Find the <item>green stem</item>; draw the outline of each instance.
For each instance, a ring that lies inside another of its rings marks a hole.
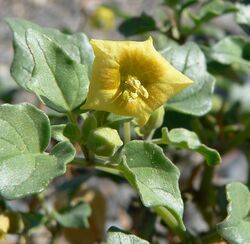
[[[127,142],[131,141],[131,129],[130,122],[124,122],[124,132],[123,130],[124,134],[124,144],[129,143]]]
[[[154,209],[155,211],[162,219],[172,231],[180,237],[182,241],[186,243],[189,238],[189,237],[186,231],[185,231],[181,228],[179,223],[177,220],[171,213],[167,208],[163,207],[155,207]]]
[[[85,145],[81,144],[80,145],[81,149],[83,154],[88,162],[91,163],[89,160],[89,150],[88,149]]]
[[[95,158],[95,162],[91,162],[87,160],[84,158],[80,158],[76,157],[70,164],[72,165],[76,165],[88,167],[97,169],[98,170],[120,176],[122,176],[122,175],[119,169],[114,165],[107,164],[107,162],[96,159]]]
[[[210,227],[214,226],[215,222],[215,216],[212,210],[215,205],[216,197],[216,192],[214,187],[212,183],[212,179],[214,175],[215,167],[212,167],[205,164],[201,183],[200,188],[197,195],[197,199],[199,199],[198,204],[198,206],[205,220],[206,220]]]
[[[74,114],[71,112],[67,112],[67,116],[70,122],[74,124],[77,124],[77,119],[75,115],[76,114]]]
[[[163,138],[159,138],[155,139],[152,139],[151,142],[155,144],[164,144],[163,140],[161,139]]]
[[[74,165],[85,166],[89,166],[90,162],[87,160],[83,158],[79,158],[78,157],[74,158],[74,160],[69,164]]]
[[[100,170],[104,172],[119,176],[123,177],[122,173],[119,171],[121,170],[119,170],[114,167],[113,167],[106,165],[99,165],[101,164],[97,165],[96,164],[95,169]]]
[[[211,184],[214,173],[215,167],[212,167],[205,164],[204,169],[202,180],[200,188],[200,191],[203,195],[206,191],[207,194],[211,188]]]
[[[218,234],[216,230],[211,231],[209,234],[203,236],[203,237],[200,238],[200,243],[204,244],[208,244],[218,242],[223,240],[219,234]]]

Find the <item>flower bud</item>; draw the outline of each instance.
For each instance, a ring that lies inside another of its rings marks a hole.
[[[119,147],[123,145],[123,142],[122,142],[118,133],[117,130],[106,127],[100,127],[90,131],[87,142],[88,147],[96,154],[100,156],[112,156],[116,152]]]
[[[97,126],[97,121],[95,117],[96,116],[91,115],[85,119],[84,122],[84,123],[82,127],[82,136],[84,141],[86,142],[88,137],[91,130],[96,128]]]
[[[101,6],[97,8],[91,17],[91,24],[96,28],[100,29],[109,30],[113,28],[115,23],[115,15],[113,11],[109,8],[102,6]]]
[[[165,111],[163,106],[161,106],[152,113],[149,119],[146,124],[142,127],[140,129],[140,133],[144,135],[148,135],[154,130],[160,127],[162,127],[161,126],[163,122]]]

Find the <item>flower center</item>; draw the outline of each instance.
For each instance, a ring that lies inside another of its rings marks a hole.
[[[137,78],[137,77],[129,75],[125,81],[123,83],[123,90],[122,95],[123,99],[127,102],[131,102],[138,98],[138,96],[140,96],[144,98],[148,98],[149,96],[148,92],[145,88]]]

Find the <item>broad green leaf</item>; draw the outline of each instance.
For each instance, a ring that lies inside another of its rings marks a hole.
[[[230,243],[235,244],[243,244],[250,243],[250,193],[247,187],[241,183],[237,182],[229,184],[226,188],[228,202],[228,214],[225,220],[217,225],[217,230],[220,235]]]
[[[250,65],[250,61],[245,59],[245,55],[247,55],[243,52],[245,51],[249,44],[243,37],[239,36],[231,36],[223,39],[214,45],[209,49],[208,48],[207,53],[208,57],[220,63],[228,65],[235,64],[245,65],[245,66],[249,67]]]
[[[237,14],[236,15],[236,20],[237,22],[247,34],[250,34],[250,4],[248,5],[241,4],[237,4],[238,10]]]
[[[160,147],[151,143],[140,141],[131,141],[124,146],[121,152],[122,161],[120,170],[131,184],[133,186],[137,189],[143,203],[147,207],[160,207],[158,206],[166,207],[177,220],[181,228],[185,231],[185,227],[182,221],[183,209],[183,203],[178,184],[180,173],[178,169],[164,154]]]
[[[144,12],[141,16],[137,17],[133,17],[126,20],[119,26],[119,30],[123,35],[127,37],[148,32],[157,30],[156,22],[155,21],[152,17],[147,15]]]
[[[50,107],[60,112],[71,111],[82,103],[86,99],[88,88],[88,78],[86,72],[85,66],[76,62],[69,58],[65,52],[50,39],[46,36],[34,30],[28,29],[26,38],[27,44],[34,60],[35,65],[32,73],[32,77],[27,87],[37,95]]]
[[[175,110],[184,113],[199,116],[206,114],[210,110],[212,106],[212,102],[211,101],[214,88],[215,80],[207,71],[206,64],[205,56],[197,45],[193,43],[190,43],[183,46],[176,46],[166,47],[161,53],[173,66],[186,75],[195,82],[193,84],[169,100],[166,104],[166,108]]]
[[[85,99],[87,94],[89,81],[87,71],[91,72],[90,68],[93,60],[93,52],[85,35],[80,33],[69,35],[63,34],[56,30],[40,27],[32,23],[18,19],[9,19],[8,22],[13,31],[14,39],[14,47],[15,53],[11,71],[13,77],[18,84],[25,89],[34,93],[43,100],[50,107],[60,112],[70,111],[80,105]]]
[[[4,104],[0,106],[0,128],[1,132],[0,139],[0,195],[8,199],[12,199],[39,192],[43,190],[54,177],[64,174],[66,170],[66,164],[74,158],[75,150],[69,142],[62,142],[56,145],[50,154],[44,152],[48,145],[50,140],[50,127],[48,117],[41,111],[29,104],[13,105]]]
[[[175,147],[180,148],[192,150],[197,152],[204,156],[206,160],[208,165],[215,165],[220,163],[221,159],[219,154],[216,150],[212,149],[201,143],[196,133],[190,131],[182,128],[174,129],[170,130],[169,132],[167,128],[162,128],[162,137],[163,143],[175,146]]]
[[[91,209],[89,205],[89,204],[84,203],[80,203],[72,207],[70,207],[64,210],[63,212],[59,213],[55,211],[54,210],[53,215],[58,223],[62,226],[68,228],[89,228],[89,224],[88,219],[90,217],[91,213]]]
[[[117,228],[113,227],[112,227],[108,230],[107,243],[108,244],[149,244],[149,242],[138,237],[134,235],[123,231]]]
[[[28,21],[18,18],[8,18],[7,21],[13,33],[14,45],[15,54],[12,66],[12,74],[14,78],[18,84],[25,88],[26,81],[30,79],[34,65],[33,60],[26,42],[26,32],[29,28],[37,31],[42,34],[46,35],[48,37],[68,55],[71,59],[80,64],[86,65],[88,68],[89,74],[91,73],[91,69],[94,57],[93,51],[87,37],[84,33],[76,33],[71,35],[62,33],[56,29],[50,28],[45,28]]]
[[[213,0],[211,1],[207,1],[200,9],[197,15],[193,15],[192,17],[195,22],[197,23],[206,22],[214,18],[222,15],[228,13],[232,12],[236,12],[238,10],[236,6],[232,3],[226,1],[220,0]]]

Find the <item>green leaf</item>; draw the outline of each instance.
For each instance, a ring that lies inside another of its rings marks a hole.
[[[199,0],[184,0],[186,1],[181,1],[181,10],[183,10],[188,7],[194,4],[198,3]]]
[[[238,10],[237,14],[236,15],[236,20],[237,22],[247,34],[250,34],[250,4],[248,5],[241,4],[237,4]]]
[[[207,113],[211,109],[212,105],[212,96],[214,88],[215,80],[207,71],[206,64],[205,56],[197,45],[193,43],[189,43],[183,46],[173,46],[167,47],[162,51],[162,55],[176,68],[183,73],[189,77],[194,83],[186,89],[181,92],[169,100],[166,104],[166,108],[174,110],[180,112],[197,116],[201,116]]]
[[[131,141],[124,146],[121,152],[122,161],[121,166],[121,171],[129,182],[133,186],[137,189],[143,203],[147,207],[160,207],[158,206],[166,207],[177,220],[181,228],[185,231],[185,227],[182,221],[183,209],[183,203],[178,184],[180,174],[179,170],[164,154],[160,147],[151,143],[140,141]]]
[[[175,8],[182,11],[186,8],[192,5],[197,3],[199,1],[197,0],[181,0],[183,1],[175,0],[163,0],[163,4],[165,4],[171,7],[171,8]]]
[[[15,54],[11,69],[12,76],[19,85],[25,89],[34,93],[42,99],[50,107],[60,112],[70,111],[80,105],[86,97],[88,89],[88,81],[87,71],[91,72],[91,67],[93,59],[93,51],[85,35],[81,33],[77,33],[73,35],[67,35],[53,29],[45,28],[40,27],[32,23],[18,19],[8,19],[8,22],[13,32],[14,40],[14,48]]]
[[[70,207],[66,209],[61,213],[59,213],[55,211],[54,210],[53,215],[58,223],[62,226],[68,228],[89,228],[89,224],[88,219],[91,214],[91,209],[89,205],[89,204],[84,203],[80,203],[72,207]]]
[[[162,137],[163,143],[175,146],[175,147],[180,148],[192,150],[199,153],[204,156],[207,162],[207,164],[212,166],[220,163],[221,159],[219,154],[216,150],[212,149],[201,143],[196,133],[190,131],[182,128],[174,129],[170,130],[169,132],[167,128],[162,128]]]
[[[241,244],[250,243],[250,194],[248,188],[240,182],[235,182],[227,185],[226,190],[227,194],[227,198],[229,202],[228,207],[228,215],[225,220],[217,225],[217,230],[220,235],[230,243],[235,244]]]
[[[231,36],[223,39],[214,45],[209,49],[208,48],[207,53],[208,57],[220,63],[228,65],[234,64],[238,64],[246,66],[249,68],[250,64],[250,61],[245,59],[245,55],[247,55],[243,52],[248,48],[249,48],[249,44],[243,37],[239,36]]]
[[[23,79],[23,77],[30,77],[32,72],[33,66],[29,67],[27,62],[31,61],[31,64],[35,65],[32,61],[32,57],[30,54],[26,41],[26,32],[29,28],[37,31],[40,33],[45,35],[49,38],[67,54],[71,59],[80,64],[86,65],[88,68],[89,74],[91,74],[91,69],[94,57],[93,49],[92,48],[87,37],[84,33],[65,34],[56,29],[50,28],[45,28],[28,21],[18,18],[8,18],[7,22],[13,32],[15,56],[13,61],[12,68],[12,74],[17,82],[22,86],[23,82],[30,79]],[[22,61],[26,60],[24,62],[18,61],[17,57],[23,58]],[[27,76],[25,76],[25,72]]]
[[[13,105],[4,104],[0,106],[0,128],[1,132],[0,139],[0,195],[8,199],[12,199],[25,196],[34,193],[41,192],[49,183],[55,177],[63,174],[66,170],[66,164],[74,158],[75,150],[69,142],[62,142],[56,145],[50,154],[44,152],[49,143],[50,137],[50,127],[48,117],[41,111],[29,104]]]
[[[127,37],[148,32],[157,30],[156,22],[155,21],[152,17],[147,15],[144,12],[141,16],[137,17],[133,17],[128,19],[121,23],[121,24],[118,29],[123,35]]]
[[[88,90],[88,79],[85,67],[81,64],[76,63],[74,60],[70,59],[65,52],[50,39],[44,35],[28,28],[26,40],[33,57],[35,65],[32,73],[32,77],[27,87],[37,95],[50,107],[60,112],[71,111],[82,103],[86,98]]]
[[[232,3],[226,1],[220,0],[214,0],[210,1],[207,1],[200,9],[198,14],[192,16],[193,19],[196,23],[207,22],[214,18],[222,15],[228,13],[232,12],[236,12],[238,10],[236,6]]]
[[[117,228],[113,227],[112,227],[108,230],[107,243],[108,244],[122,244],[120,243],[129,244],[148,244],[150,243],[145,240],[141,239],[138,237],[134,235],[123,231]]]
[[[59,125],[52,125],[51,128],[51,137],[56,140],[60,142],[61,141],[68,141],[70,140],[66,137],[65,137],[63,133],[65,128],[66,128],[66,124],[61,124]]]

